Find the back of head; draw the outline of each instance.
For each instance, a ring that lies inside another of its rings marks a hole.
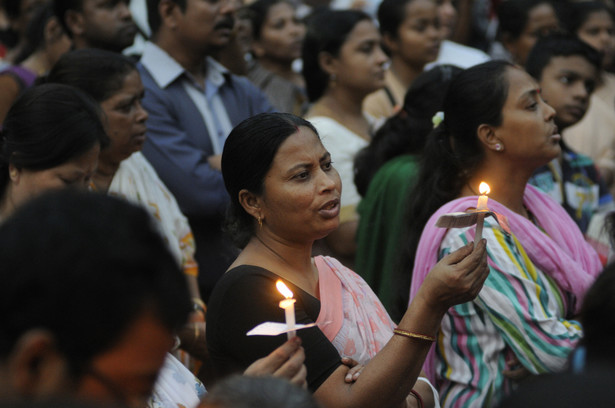
[[[185,279],[145,210],[110,196],[64,190],[36,198],[23,205],[0,226],[0,274],[3,283],[0,287],[0,319],[3,323],[0,333],[0,359],[9,355],[20,337],[31,330],[41,329],[50,332],[55,340],[55,347],[67,361],[72,374],[76,379],[85,371],[92,358],[110,349],[121,337],[135,319],[148,311],[171,331],[183,325],[190,308]]]
[[[499,408],[532,408],[555,407],[575,407],[580,405],[597,408],[604,408],[613,406],[612,390],[615,385],[615,370],[611,368],[603,368],[596,370],[592,370],[580,374],[564,373],[538,375],[523,381],[515,391],[499,405]]]
[[[362,11],[354,10],[331,10],[327,9],[315,13],[307,21],[307,29],[302,51],[303,67],[303,75],[305,79],[308,97],[311,102],[318,100],[324,93],[328,86],[329,76],[321,67],[319,62],[320,54],[324,52],[337,57],[342,46],[348,35],[359,22],[372,19]]]
[[[598,70],[600,69],[601,59],[600,53],[579,39],[575,36],[567,34],[552,34],[545,37],[539,38],[528,56],[525,69],[531,76],[540,81],[542,77],[542,73],[544,69],[554,57],[562,57],[579,56],[585,59]]]
[[[233,376],[217,384],[210,390],[201,403],[200,407],[205,408],[259,408],[263,407],[272,408],[320,408],[318,404],[309,392],[294,385],[283,379],[270,377]]]
[[[419,75],[412,84],[405,96],[403,107],[399,112],[387,120],[378,130],[372,139],[369,145],[360,151],[355,158],[355,176],[354,181],[360,194],[364,196],[372,178],[381,166],[394,157],[404,154],[420,155],[422,151],[428,136],[433,127],[432,118],[437,111],[441,110],[443,101],[449,85],[453,78],[463,70],[453,65],[439,65]]]
[[[484,157],[483,149],[478,139],[477,130],[482,123],[498,127],[502,121],[502,110],[508,94],[507,70],[516,69],[513,64],[500,60],[494,60],[468,68],[460,73],[451,81],[443,104],[444,120],[429,134],[420,163],[419,175],[415,186],[410,192],[405,220],[406,229],[404,241],[408,243],[406,250],[400,254],[399,269],[398,273],[403,274],[413,270],[415,253],[423,229],[430,216],[441,206],[457,197],[473,172],[480,164]],[[407,305],[408,290],[404,299]]]
[[[4,122],[0,142],[0,195],[3,194],[9,181],[8,168],[10,164],[19,169],[43,170],[58,166],[86,152],[97,144],[104,146],[109,142],[102,123],[100,109],[88,96],[74,87],[57,84],[44,84],[26,90],[11,107]]]
[[[63,55],[50,71],[45,80],[49,83],[58,83],[73,86],[86,93],[99,103],[103,102],[122,88],[125,77],[130,73],[136,70],[136,65],[131,59],[121,54],[100,49],[91,48],[72,51]]]
[[[588,367],[597,365],[608,364],[615,369],[615,352],[612,345],[615,344],[615,295],[615,263],[610,263],[598,277],[585,296],[581,311],[581,320],[583,324],[584,332],[583,342],[587,350],[587,363]]]
[[[253,218],[243,208],[239,202],[239,191],[245,189],[257,195],[262,193],[265,176],[271,167],[275,156],[280,146],[288,137],[297,132],[300,125],[310,128],[314,133],[318,134],[312,124],[302,118],[286,113],[262,113],[249,118],[243,121],[232,130],[225,143],[222,155],[222,172],[226,189],[231,199],[227,219],[227,232],[231,235],[238,246],[243,248],[253,234]]]

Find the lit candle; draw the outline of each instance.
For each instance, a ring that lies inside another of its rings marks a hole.
[[[488,198],[487,194],[489,194],[490,190],[490,188],[488,184],[484,182],[481,182],[479,186],[479,191],[481,195],[479,196],[477,206],[477,210],[488,210]]]
[[[277,290],[285,297],[285,300],[280,301],[279,307],[285,310],[285,316],[286,324],[288,329],[295,329],[295,319],[294,304],[296,300],[292,298],[293,294],[284,283],[280,279],[276,283]],[[287,333],[288,339],[295,337],[297,331],[293,330]]]
[[[487,194],[490,192],[490,188],[488,184],[482,181],[479,186],[479,191],[481,195],[479,196],[477,204],[477,211],[488,211],[488,198]],[[475,248],[482,238],[482,234],[485,214],[483,213],[479,213],[476,225],[476,230],[474,244]]]

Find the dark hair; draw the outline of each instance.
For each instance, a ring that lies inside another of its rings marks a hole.
[[[358,23],[365,20],[372,21],[369,15],[361,11],[355,10],[330,10],[326,9],[316,13],[307,20],[307,29],[302,51],[303,65],[303,75],[305,79],[308,97],[310,101],[317,101],[324,93],[329,83],[329,75],[320,67],[319,56],[323,51],[337,58],[342,46],[345,42],[348,35]]]
[[[47,24],[50,19],[55,17],[51,4],[47,3],[37,8],[27,26],[25,34],[25,46],[15,58],[15,64],[19,64],[36,51],[43,48],[45,45],[45,33]]]
[[[602,2],[598,1],[585,1],[581,2],[568,2],[561,17],[562,21],[562,24],[566,30],[572,34],[576,34],[583,24],[587,21],[591,14],[604,11],[608,13],[611,19],[615,20],[612,9]]]
[[[155,38],[156,35],[162,24],[162,20],[158,8],[161,0],[146,0],[147,12],[148,23],[151,33],[151,38]],[[182,12],[185,12],[187,7],[187,0],[170,0],[174,3],[179,7]]]
[[[246,7],[247,15],[252,25],[252,36],[254,40],[259,40],[261,36],[262,28],[267,18],[268,13],[273,6],[280,3],[286,3],[294,7],[290,1],[286,0],[257,0]]]
[[[533,408],[556,407],[572,407],[583,406],[597,408],[611,407],[613,403],[612,391],[615,384],[615,369],[606,365],[595,369],[588,370],[578,374],[569,372],[555,373],[550,373],[533,376],[524,381],[520,382],[519,386],[497,406],[501,408]]]
[[[587,362],[588,366],[607,362],[615,366],[615,352],[612,347],[615,342],[615,295],[615,263],[610,263],[598,277],[588,291],[585,296],[580,315],[584,331],[584,336],[582,342],[585,346],[587,351]]]
[[[66,14],[69,10],[72,11],[83,12],[83,0],[52,0],[53,4],[53,9],[56,17],[65,31],[69,37],[73,37],[72,33],[66,22]]]
[[[598,70],[600,70],[601,64],[601,56],[599,52],[579,39],[575,36],[566,34],[553,34],[548,36],[540,38],[538,40],[530,52],[526,61],[526,71],[533,77],[540,81],[544,69],[550,62],[552,58],[558,57],[581,56]]]
[[[122,336],[135,320],[146,312],[152,313],[162,325],[172,331],[183,325],[190,311],[189,296],[185,279],[156,228],[153,220],[145,210],[120,199],[104,195],[60,189],[33,199],[18,208],[0,227],[0,271],[2,283],[0,287],[0,319],[3,323],[0,333],[0,356],[6,357],[23,334],[32,329],[46,329],[54,335],[58,349],[67,360],[72,375],[79,378],[94,357],[110,349]]]
[[[393,38],[398,38],[398,31],[406,16],[405,7],[408,4],[415,0],[383,0],[378,7],[377,16],[379,24],[379,28],[382,35],[387,34]]]
[[[98,143],[104,148],[109,142],[101,120],[101,113],[96,103],[89,97],[74,87],[57,84],[44,84],[26,90],[11,107],[4,122],[0,140],[0,195],[4,194],[9,181],[8,166],[12,164],[19,169],[44,170],[58,166],[85,153]]]
[[[320,406],[309,392],[294,385],[284,379],[272,377],[255,377],[236,375],[228,378],[218,383],[210,390],[204,398],[201,407],[230,408],[259,408],[263,407],[274,408],[319,408]]]
[[[406,251],[400,254],[398,276],[405,276],[408,285],[400,289],[401,302],[407,307],[409,290],[410,274],[413,269],[415,253],[423,229],[428,219],[439,207],[456,198],[476,167],[483,161],[484,153],[477,136],[477,129],[482,124],[497,126],[502,123],[502,110],[508,95],[509,83],[505,75],[509,69],[518,69],[511,63],[499,59],[483,63],[464,70],[451,81],[443,103],[444,121],[430,133],[420,163],[418,179],[408,197],[407,213],[404,220],[407,229],[405,235]]]
[[[515,0],[513,1],[504,1],[497,7],[498,25],[498,38],[502,38],[503,35],[507,35],[512,40],[518,39],[527,25],[530,11],[536,7],[543,4],[547,4],[551,6],[555,9],[553,2],[549,0]]]
[[[137,69],[135,63],[129,58],[119,53],[98,49],[81,49],[69,52],[63,55],[53,67],[45,79],[49,83],[57,83],[74,86],[91,96],[96,102],[101,103],[121,90],[126,76]]]
[[[318,135],[318,133],[312,124],[304,119],[288,113],[261,113],[243,121],[232,130],[225,143],[222,155],[222,172],[226,189],[230,196],[230,200],[225,229],[230,234],[237,245],[242,248],[246,245],[254,233],[254,219],[244,210],[239,201],[239,193],[243,188],[258,196],[263,193],[264,178],[271,167],[275,156],[281,144],[290,136],[298,131],[298,127],[303,126],[307,127]]]
[[[451,81],[462,69],[452,65],[439,65],[419,75],[412,84],[405,96],[403,107],[399,112],[387,120],[378,130],[367,147],[360,150],[355,157],[354,164],[355,173],[354,180],[357,190],[363,197],[366,193],[370,182],[376,173],[386,162],[399,155],[408,154],[421,155],[428,135],[433,128],[432,118],[437,111],[441,109],[445,94]]]

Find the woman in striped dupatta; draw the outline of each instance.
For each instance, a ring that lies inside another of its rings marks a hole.
[[[415,296],[429,269],[441,257],[475,239],[475,227],[445,229],[434,226],[441,214],[467,210],[477,206],[477,192],[480,181],[485,181],[492,187],[487,206],[498,215],[498,222],[490,217],[486,218],[483,235],[486,239],[490,274],[478,297],[473,301],[451,308],[444,317],[435,347],[431,351],[424,368],[431,380],[435,381],[444,407],[478,407],[495,405],[515,386],[515,375],[554,372],[563,369],[568,355],[582,336],[581,326],[572,319],[578,312],[583,296],[601,269],[599,258],[561,206],[526,183],[535,169],[558,155],[560,136],[554,123],[554,111],[541,97],[537,83],[521,69],[502,61],[492,61],[466,70],[453,80],[444,103],[444,119],[430,136],[416,189],[410,199],[410,259],[414,265],[410,298]]]

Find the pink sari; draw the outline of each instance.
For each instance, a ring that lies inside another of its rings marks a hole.
[[[341,356],[351,358],[363,364],[367,363],[379,351],[383,348],[393,335],[392,331],[396,326],[388,315],[382,304],[368,285],[360,276],[344,266],[334,258],[318,256],[314,259],[319,272],[319,284],[321,307],[320,313],[316,322],[321,330],[336,348]]]
[[[602,265],[596,252],[585,240],[579,228],[560,205],[549,197],[527,184],[524,195],[524,204],[535,217],[543,231],[527,219],[494,200],[489,200],[489,209],[507,218],[511,232],[519,241],[529,257],[536,266],[555,280],[561,289],[574,295],[576,299],[574,310],[578,312],[584,295],[602,269]],[[478,197],[474,196],[456,199],[442,206],[428,221],[422,233],[415,260],[410,293],[410,299],[412,300],[432,267],[437,263],[440,246],[448,230],[434,226],[437,220],[443,214],[462,211],[475,207]],[[435,354],[433,346],[425,363],[424,369],[430,380],[434,382],[434,368]]]

